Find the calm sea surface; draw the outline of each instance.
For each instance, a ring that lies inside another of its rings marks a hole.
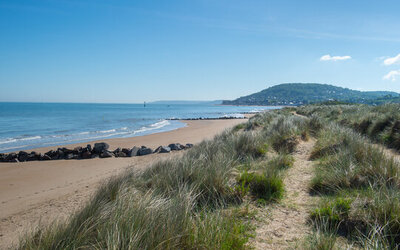
[[[0,152],[7,152],[46,146],[52,146],[110,138],[138,136],[172,130],[186,126],[184,122],[165,120],[169,118],[215,118],[225,116],[237,116],[241,112],[255,112],[276,107],[245,107],[198,104],[194,105],[185,105],[147,104],[145,108],[143,104],[89,104],[43,103],[0,103]]]

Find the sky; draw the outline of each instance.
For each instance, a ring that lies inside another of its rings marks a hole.
[[[325,83],[360,90],[388,90],[400,92],[400,1],[340,0],[323,1],[273,0],[156,0],[152,1],[104,0],[0,0],[0,101],[51,102],[82,102],[131,103],[160,100],[212,100],[231,99],[250,94],[280,83],[299,82]]]

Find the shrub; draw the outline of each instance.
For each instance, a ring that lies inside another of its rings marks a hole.
[[[238,178],[238,184],[248,186],[251,193],[256,199],[263,199],[267,201],[274,201],[278,200],[283,197],[284,190],[284,186],[283,182],[281,178],[275,174],[270,174],[270,176],[266,176],[265,174],[243,172]]]

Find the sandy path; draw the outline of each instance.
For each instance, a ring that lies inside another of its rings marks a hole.
[[[253,245],[258,249],[286,249],[294,246],[300,240],[307,235],[311,233],[311,228],[306,224],[310,209],[316,204],[316,197],[309,195],[309,184],[313,174],[313,162],[308,160],[311,151],[316,141],[312,139],[306,142],[300,142],[294,154],[295,161],[293,167],[287,170],[286,176],[284,181],[286,192],[284,199],[279,203],[268,209],[269,214],[266,222],[257,222],[256,237]]]
[[[129,168],[143,168],[162,158],[171,157],[176,157],[183,152],[177,152],[169,154],[157,154],[139,157],[77,160],[40,161],[17,163],[0,163],[0,249],[5,249],[16,243],[20,235],[28,229],[35,227],[40,223],[45,225],[55,219],[62,219],[69,215],[84,204],[103,181]],[[205,139],[210,139],[227,128],[246,121],[244,120],[204,120],[202,121],[187,121],[188,126],[177,130],[144,136],[127,138],[102,140],[110,144],[111,149],[118,147],[130,147],[144,145],[154,148],[158,146],[176,142],[185,143],[198,143]],[[45,152],[50,148],[41,148],[34,151]],[[78,144],[66,146],[71,149]]]

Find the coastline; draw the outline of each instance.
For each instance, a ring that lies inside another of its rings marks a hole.
[[[55,219],[64,219],[87,201],[102,182],[130,168],[144,168],[157,160],[180,156],[182,151],[166,154],[154,154],[136,157],[118,158],[101,158],[82,160],[68,160],[38,161],[15,163],[0,163],[0,208],[2,212],[0,216],[0,248],[6,248],[16,243],[20,234],[40,224],[45,225]],[[106,139],[101,141],[109,144],[111,150],[120,147],[130,147],[143,145],[153,148],[171,143],[191,143],[196,144],[204,140],[212,138],[226,129],[247,121],[246,119],[224,119],[220,120],[206,120],[184,121],[188,126],[176,130],[135,137]],[[90,142],[65,145],[69,147],[80,146],[100,141],[92,141]],[[45,147],[34,149],[38,152],[45,152],[55,147]]]

